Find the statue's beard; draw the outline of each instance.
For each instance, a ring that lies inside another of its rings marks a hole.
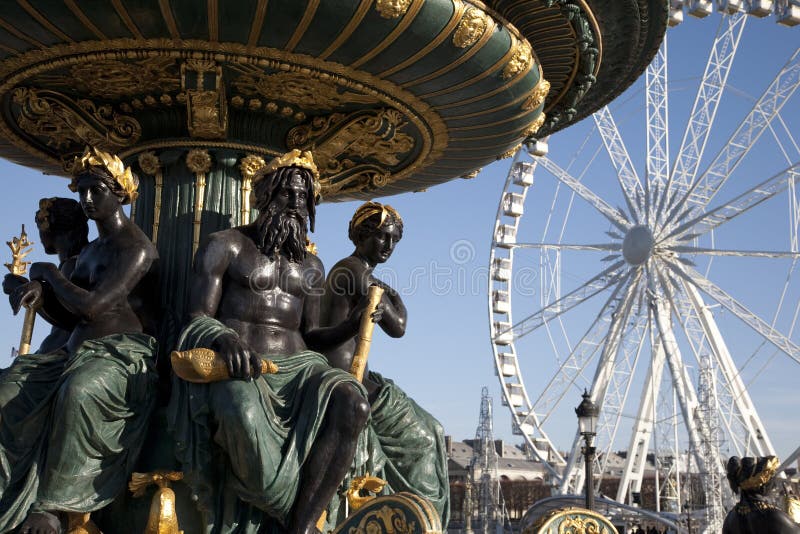
[[[307,230],[305,220],[293,212],[285,212],[272,216],[265,214],[257,224],[260,240],[259,249],[268,257],[273,258],[281,252],[292,262],[300,263],[305,259]]]

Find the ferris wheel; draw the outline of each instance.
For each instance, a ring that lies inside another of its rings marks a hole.
[[[750,59],[735,61],[749,47],[745,25],[770,25],[770,21],[751,19],[773,13],[786,25],[800,23],[800,8],[791,2],[715,2],[722,15],[705,63],[692,72],[679,28],[669,31],[670,53],[665,40],[641,81],[613,104],[568,131],[579,142],[567,147],[558,144],[563,135],[527,143],[514,155],[497,212],[490,256],[489,317],[495,368],[515,433],[523,436],[531,456],[545,465],[561,494],[578,494],[584,483],[580,434],[561,430],[575,420],[573,409],[585,388],[600,409],[593,479],[598,487],[606,475],[619,478],[616,501],[636,502],[650,461],[654,466],[658,510],[680,512],[683,498],[680,473],[690,469],[702,474],[707,530],[721,529],[727,495],[723,466],[727,456],[776,454],[750,392],[752,382],[775,367],[800,377],[800,332],[795,328],[800,311],[799,241],[800,201],[796,189],[800,174],[800,92],[800,49],[771,48],[785,57],[768,76]],[[671,26],[680,23],[685,11],[697,17],[711,14],[713,2],[672,2]],[[759,87],[760,94],[750,94],[733,81],[738,68],[758,76],[744,85]],[[682,94],[691,83],[697,87],[694,100]]]

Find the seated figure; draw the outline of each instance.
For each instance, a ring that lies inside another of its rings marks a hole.
[[[58,327],[71,333],[64,345],[51,353],[20,355],[0,378],[0,532],[9,532],[53,534],[61,532],[64,522],[102,508],[124,490],[143,441],[155,398],[155,340],[148,334],[156,321],[157,253],[147,236],[124,215],[123,206],[136,197],[137,181],[118,158],[89,147],[76,162],[70,189],[78,193],[85,215],[96,223],[99,237],[81,249],[69,277],[52,263],[34,263],[30,269],[30,281],[13,290],[11,297],[16,309],[21,305],[37,307]]]
[[[371,474],[387,480],[387,492],[407,491],[428,499],[441,516],[443,528],[447,528],[449,513],[449,488],[446,453],[442,426],[431,415],[410,398],[392,381],[375,372],[367,372],[364,379],[371,406],[371,416],[368,428],[372,456],[370,462]],[[336,263],[327,277],[323,302],[322,325],[335,324],[348,317],[365,297],[370,285],[379,285],[384,291],[381,302],[382,312],[378,324],[390,337],[401,337],[405,334],[407,311],[398,292],[372,275],[375,266],[388,260],[402,236],[403,222],[398,212],[390,206],[368,201],[357,209],[349,225],[349,237],[356,247],[352,254]],[[356,337],[351,337],[325,353],[332,365],[346,370],[350,369],[356,345]]]
[[[726,516],[723,526],[722,534],[800,534],[800,525],[793,522],[789,515],[767,500],[767,494],[772,486],[779,462],[775,456],[759,457],[760,458],[746,457],[741,458],[734,456],[729,459],[727,466],[727,478],[734,493],[740,495],[740,500]]]
[[[324,273],[320,260],[306,250],[307,225],[314,231],[317,170],[310,152],[292,151],[271,161],[253,181],[253,204],[260,212],[254,223],[209,234],[196,253],[189,310],[192,318],[182,332],[179,349],[212,348],[225,362],[232,379],[206,384],[190,383],[175,377],[168,412],[169,430],[174,436],[176,453],[208,533],[256,534],[272,527],[295,534],[316,533],[316,524],[327,507],[329,524],[336,520],[333,499],[355,456],[369,412],[365,389],[348,372],[330,366],[324,356],[314,351],[327,349],[355,336],[366,301],[333,327],[319,328],[318,321]],[[278,365],[278,374],[260,375],[262,358],[269,358]]]
[[[58,268],[66,278],[70,277],[74,269],[78,254],[88,244],[88,228],[87,219],[79,203],[73,199],[53,197],[40,199],[35,218],[41,244],[47,254],[57,254],[59,259]],[[52,325],[51,330],[35,353],[51,352],[63,346],[69,338],[71,331],[56,325],[54,319],[48,317],[45,310],[39,308],[39,314]],[[28,278],[8,273],[3,282],[3,291],[10,296],[15,289],[29,282]],[[19,309],[19,303],[11,299],[12,308]],[[19,298],[22,294],[18,292],[14,297]]]

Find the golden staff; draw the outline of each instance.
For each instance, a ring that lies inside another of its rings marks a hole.
[[[361,318],[356,347],[351,365],[350,373],[354,375],[360,383],[363,381],[364,372],[366,368],[368,355],[371,347],[372,337],[375,325],[372,319],[372,315],[375,311],[380,301],[384,291],[380,286],[373,285],[369,287],[367,298],[368,298],[367,308]]]
[[[32,250],[33,242],[28,241],[28,237],[23,223],[20,236],[11,238],[13,240],[6,242],[12,253],[12,263],[5,263],[5,265],[13,275],[23,276],[27,273],[27,268],[32,262],[23,260]],[[30,346],[36,314],[35,308],[26,306],[18,354],[21,355],[28,354],[30,350]]]

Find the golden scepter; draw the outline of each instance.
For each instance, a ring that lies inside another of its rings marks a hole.
[[[32,250],[33,242],[28,241],[28,237],[23,223],[20,236],[11,238],[13,239],[7,243],[12,253],[12,263],[5,263],[5,265],[13,275],[24,276],[31,261],[22,261]],[[36,313],[36,309],[33,307],[25,306],[25,312],[18,354],[23,355],[29,353]]]
[[[380,301],[384,291],[379,285],[371,285],[368,290],[368,303],[365,311],[361,318],[356,347],[350,369],[350,373],[354,375],[359,382],[363,382],[363,376],[366,368],[368,355],[371,347],[372,337],[375,325],[372,319],[372,315],[375,311]]]

